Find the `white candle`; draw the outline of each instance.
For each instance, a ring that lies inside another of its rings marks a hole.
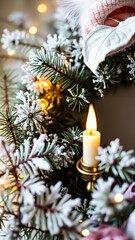
[[[97,131],[97,124],[95,112],[92,104],[91,103],[89,110],[86,126],[86,130],[83,133],[83,164],[89,166],[89,167],[93,167],[99,164],[99,160],[98,162],[95,158],[98,154],[98,148],[100,145],[100,141],[101,135],[99,131]]]

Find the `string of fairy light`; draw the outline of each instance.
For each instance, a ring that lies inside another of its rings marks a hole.
[[[47,5],[43,3],[42,3],[38,5],[37,8],[38,13],[43,14],[47,11]],[[37,26],[33,25],[31,25],[28,30],[28,31],[31,35],[35,35],[38,31],[38,30]],[[8,51],[8,55],[11,56],[15,54],[15,50],[11,49],[12,50]]]
[[[37,11],[41,14],[45,13],[47,10],[47,6],[44,4],[42,3],[37,6]],[[38,30],[36,26],[32,25],[34,26],[31,26],[29,29],[29,33],[33,35],[37,33]]]
[[[41,89],[45,90],[46,94],[46,96],[42,97],[41,102],[41,110],[43,111],[47,109],[49,110],[54,105],[52,104],[53,103],[49,104],[49,100],[53,100],[51,101],[52,103],[54,99],[56,96],[57,102],[58,105],[60,102],[61,96],[60,91],[61,93],[61,89],[59,85],[57,83],[55,87],[51,84],[51,82],[44,78],[40,77],[39,79],[37,78],[35,79],[34,77],[34,80],[38,86],[39,89]],[[47,5],[43,3],[39,3],[41,4],[37,5],[37,8],[36,8],[39,14],[44,14],[47,10]],[[35,25],[31,25],[29,29],[28,30],[29,34],[34,35],[39,31]],[[13,49],[11,49],[8,53],[9,56],[13,56],[15,54],[15,50]],[[65,65],[67,62],[67,60],[65,60]]]
[[[49,91],[48,90],[53,92],[53,96],[55,92],[56,89],[56,95],[57,97],[59,90],[60,92],[60,87],[58,86],[55,87],[55,90],[54,88],[50,81],[46,80],[47,79],[39,78],[41,79],[37,79],[39,85],[43,85],[41,87],[45,88],[43,89],[47,91]],[[10,180],[2,176],[1,178],[0,176],[0,192],[4,189],[8,187],[10,184]],[[119,204],[123,202],[124,198],[123,194],[119,193],[115,195],[112,201],[113,201],[114,204]],[[41,3],[37,6],[37,10],[39,14],[44,14],[47,10],[47,5],[43,3]],[[33,25],[32,24],[28,30],[28,32],[32,35],[36,34],[38,31],[37,26]],[[48,105],[48,103],[47,99],[43,98],[39,100],[41,100],[41,110],[43,110],[47,109]],[[82,235],[82,236],[86,237],[90,235],[90,231],[87,229],[83,229],[81,233]],[[0,203],[0,213],[2,213],[4,208],[4,203],[2,200]],[[15,50],[11,49],[13,50],[8,51],[8,55],[11,56],[15,54]],[[80,220],[80,223],[84,222],[82,221],[84,220]]]

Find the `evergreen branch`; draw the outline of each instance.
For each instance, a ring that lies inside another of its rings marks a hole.
[[[28,139],[24,141],[24,145],[20,145],[20,148],[16,150],[16,152],[11,155],[11,157],[14,163],[14,167],[13,169],[9,169],[9,171],[13,171],[15,167],[19,172],[25,176],[34,176],[38,174],[38,170],[39,168],[42,170],[47,170],[47,172],[50,168],[50,166],[49,162],[53,159],[51,155],[55,156],[54,155],[53,149],[54,150],[56,146],[55,147],[56,140],[52,141],[52,143],[48,142],[48,143],[46,147],[45,140],[47,138],[46,134],[41,134],[41,136],[37,140],[36,137],[33,141],[32,149],[31,150],[30,140]]]
[[[15,164],[15,168],[19,168],[19,166],[24,164],[28,162],[34,160],[32,159],[39,157],[37,158],[42,158],[48,156],[55,155],[55,152],[51,152],[47,153],[34,156],[32,156],[32,157],[25,160],[21,162],[16,165]],[[12,169],[11,170],[12,172]]]
[[[40,155],[37,155],[31,158],[29,158],[13,166],[11,165],[13,167],[9,168],[8,167],[8,171],[12,173],[14,173],[15,170],[21,166],[19,165],[24,165],[25,163],[29,163],[28,162],[33,160],[33,159],[38,157],[38,158],[42,157],[40,158],[44,157],[52,155],[50,154],[54,155],[53,151],[52,153],[48,153]],[[4,176],[6,172],[2,172],[1,174],[0,172],[0,177]],[[17,185],[20,187],[22,186],[25,187],[24,185],[20,184]],[[11,163],[11,158],[9,154],[10,160]],[[8,153],[7,150],[6,152]]]
[[[82,131],[78,129],[78,127],[75,128],[74,126],[73,128],[69,128],[68,130],[63,133],[62,134],[64,138],[60,139],[62,140],[62,144],[63,142],[65,147],[63,150],[63,152],[66,151],[70,150],[77,155],[79,155],[81,153],[82,149]]]
[[[59,213],[58,209],[46,207],[46,206],[34,203],[36,204],[34,206],[39,209],[41,209],[45,211],[47,211]]]
[[[85,92],[86,92],[84,88],[79,89],[79,86],[77,85],[75,90],[71,90],[71,89],[69,90],[70,96],[68,96],[67,95],[66,100],[68,103],[69,108],[71,106],[73,106],[73,112],[78,105],[79,111],[79,113],[81,109],[85,109],[88,105],[90,102],[85,98],[87,97],[91,94],[85,94]]]
[[[63,152],[65,152],[74,144],[76,140],[74,140],[68,144],[63,150]]]
[[[5,143],[3,141],[2,144],[5,150],[7,156],[11,165],[13,169],[13,171],[14,169],[15,171],[14,166],[12,162],[11,158],[8,151],[7,150],[5,146]]]
[[[9,117],[9,99],[8,92],[7,79],[7,75],[5,74],[4,73],[3,78],[4,87],[5,97],[6,109],[8,117],[7,120],[7,124],[9,128],[13,141],[15,144],[16,147],[16,140],[15,135],[13,129],[12,123],[10,118]]]
[[[21,224],[20,227],[21,228],[27,228],[27,229],[39,231],[43,233],[49,233],[49,231],[47,229],[46,231],[36,227],[25,225]]]
[[[120,179],[124,181],[126,180],[128,182],[132,182],[132,178],[135,174],[135,170],[134,168],[132,169],[133,166],[135,166],[135,158],[133,155],[134,150],[127,151],[127,152],[123,150],[123,148],[120,144],[120,143],[119,139],[115,139],[115,140],[110,142],[110,145],[103,149],[101,146],[98,150],[98,154],[100,154],[95,158],[100,161],[99,168],[101,169],[105,169],[105,172],[112,172],[114,176],[119,176]]]
[[[99,89],[109,89],[110,87],[111,86],[119,82],[120,75],[119,77],[118,71],[117,73],[116,70],[117,66],[115,62],[113,65],[109,58],[108,59],[107,57],[106,62],[100,64],[100,66],[98,70],[98,76],[94,76],[93,82],[95,83],[95,87]]]
[[[14,125],[14,118],[15,120],[14,116],[9,113],[4,114],[0,113],[0,124],[1,128],[0,129],[0,133],[1,135],[6,137],[7,141],[10,143],[14,142],[16,147],[17,147],[18,144],[22,142],[22,131],[18,129],[18,126]]]
[[[19,84],[17,80],[15,80],[17,76],[13,74],[13,71],[9,71],[11,72],[4,72],[2,76],[0,78],[0,102],[1,108],[5,106],[6,105],[7,112],[9,113],[9,107],[10,105],[15,103],[16,99],[15,98],[16,92],[17,92],[19,88]],[[5,96],[4,98],[2,97]]]
[[[0,99],[1,103],[0,122],[0,126],[1,124],[0,133],[4,136],[5,136],[8,141],[10,142],[14,142],[16,146],[19,141],[21,141],[21,138],[22,134],[19,130],[17,125],[16,127],[14,124],[14,118],[15,118],[10,112],[10,105],[14,103],[16,99],[15,98],[16,92],[18,89],[18,83],[15,79],[16,75],[15,77],[12,72],[7,73],[9,74],[5,73],[4,72],[3,77],[1,77],[0,86]],[[6,114],[4,114],[2,113],[4,109],[5,105],[6,107]]]
[[[59,181],[56,185],[49,187],[51,188],[46,188],[45,193],[40,196],[37,196],[34,206],[30,204],[22,206],[21,210],[22,214],[22,224],[32,226],[36,224],[37,225],[39,230],[41,230],[40,229],[44,231],[48,230],[49,232],[52,236],[56,236],[60,234],[62,234],[62,236],[68,236],[72,231],[73,237],[74,235],[73,240],[77,239],[76,238],[75,236],[79,236],[81,231],[82,226],[78,224],[82,216],[76,211],[75,211],[73,215],[71,209],[73,209],[80,204],[80,200],[78,199],[71,199],[70,195],[66,194],[62,199],[60,192],[61,184]],[[32,209],[32,213],[31,215],[31,211]],[[87,225],[88,227],[88,222]]]
[[[24,146],[20,144],[20,149],[18,149],[15,153],[16,158],[15,156],[14,162],[15,167],[18,168],[18,171],[28,175],[34,175],[34,176],[38,174],[38,169],[43,170],[50,170],[50,164],[53,170],[54,169],[59,168],[63,165],[68,167],[68,162],[71,162],[72,156],[73,155],[69,150],[69,149],[65,152],[63,152],[64,146],[60,146],[56,144],[59,137],[55,136],[54,139],[49,139],[47,135],[45,134],[41,134],[39,138],[40,139],[34,139],[33,141],[32,150],[30,147],[30,142],[28,139],[24,141]],[[25,154],[22,153],[24,152]]]
[[[30,57],[30,61],[26,63],[26,68],[29,72],[30,70],[32,74],[39,77],[43,76],[45,77],[53,83],[58,83],[64,89],[71,88],[75,87],[75,83],[76,85],[77,83],[84,86],[87,86],[87,82],[84,82],[85,77],[85,73],[83,67],[81,71],[78,70],[80,69],[73,69],[70,64],[66,64],[64,59],[57,53],[48,50],[47,52],[44,48],[40,48],[42,49],[39,51],[37,51],[37,54],[31,53]]]
[[[18,218],[18,215],[13,212],[9,211],[8,211],[4,209],[3,212],[3,213],[14,216],[14,217]]]
[[[48,233],[49,235],[49,231],[47,230],[43,230],[40,228],[35,227],[21,224],[19,227],[22,228],[27,228],[27,229],[39,231],[43,233]],[[60,229],[63,230],[71,232],[76,232],[76,229],[73,227],[68,227],[64,226]],[[63,234],[61,233],[57,234],[55,234],[53,235],[54,239],[56,236],[61,237],[63,237]],[[81,237],[81,234],[80,235]]]
[[[16,186],[18,186],[18,178],[17,173],[11,158],[9,152],[8,152],[4,142],[3,140],[2,144],[7,156],[10,163],[12,167],[13,171],[12,172],[15,178],[16,182]],[[18,189],[19,191],[19,188]]]
[[[19,51],[25,54],[29,51],[31,50],[31,48],[35,49],[39,49],[42,47],[38,45],[37,44],[36,38],[32,36],[24,31],[14,30],[16,31],[10,32],[6,29],[4,29],[1,40],[2,44],[2,48],[8,50],[6,51],[12,50]]]
[[[12,124],[10,117],[9,119],[8,117],[7,122],[8,126],[12,137],[12,139],[15,145],[15,149],[16,151],[17,139],[16,141],[16,136],[15,136]]]
[[[10,156],[9,152],[7,150],[4,142],[2,142],[2,144],[5,150],[7,156],[12,167],[13,171],[12,172],[15,178],[16,183],[16,187],[17,187],[19,193],[18,194],[18,199],[20,195],[20,191],[21,189],[19,185],[18,175],[17,174],[16,169]],[[21,224],[21,214],[20,207],[21,209],[21,205],[19,202],[18,215],[19,224]],[[18,228],[18,232],[19,234],[19,230]]]
[[[8,94],[7,81],[7,76],[4,74],[3,78],[4,82],[4,87],[5,95],[5,99],[6,105],[7,113],[9,113],[9,103]]]

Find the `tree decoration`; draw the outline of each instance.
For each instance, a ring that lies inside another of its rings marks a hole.
[[[84,129],[85,115],[90,103],[97,98],[103,96],[104,90],[123,81],[123,75],[128,81],[134,80],[135,64],[134,26],[135,6],[134,0],[112,0],[83,1],[59,0],[60,4],[56,9],[55,18],[55,34],[49,35],[45,39],[37,34],[31,35],[26,28],[27,24],[22,13],[11,14],[8,19],[9,26],[19,26],[20,30],[12,31],[5,29],[1,39],[3,49],[7,53],[0,55],[0,59],[5,61],[0,79],[0,230],[0,239],[13,240],[26,239],[41,240],[73,240],[86,239],[90,240],[108,238],[134,239],[134,229],[133,225],[134,213],[134,193],[135,159],[133,150],[125,151],[121,145],[119,139],[114,140],[104,148],[99,146],[97,160],[99,173],[103,175],[97,181],[94,189],[90,192],[86,192],[86,183],[77,175],[76,164],[82,156],[82,135]],[[23,66],[19,70],[19,77],[15,74],[8,62],[19,63]],[[84,21],[82,25],[83,35],[82,39],[79,18],[83,19],[85,13]],[[67,14],[66,5],[68,5],[70,13],[74,18]],[[116,38],[120,36],[121,42]],[[96,168],[91,168],[94,173]]]

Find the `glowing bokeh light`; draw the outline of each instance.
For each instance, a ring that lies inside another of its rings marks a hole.
[[[39,4],[37,8],[38,12],[41,13],[45,13],[47,9],[47,6],[44,4]]]
[[[29,29],[29,33],[33,35],[37,33],[37,27],[35,26],[31,26]]]
[[[85,237],[90,235],[90,231],[88,229],[84,229],[83,231],[82,229],[82,235],[85,236]]]
[[[123,194],[119,193],[115,195],[114,198],[114,202],[117,203],[121,203],[122,202],[124,198]]]
[[[16,50],[11,49],[13,50],[8,51],[8,55],[10,56],[14,55],[15,51]]]

